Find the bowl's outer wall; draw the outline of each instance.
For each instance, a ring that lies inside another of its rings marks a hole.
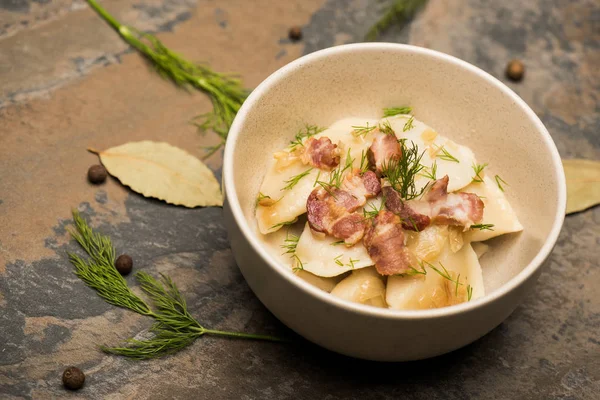
[[[279,319],[290,328],[307,339],[325,348],[348,356],[377,361],[409,361],[437,356],[467,345],[489,332],[509,316],[537,279],[539,273],[532,275],[516,289],[497,301],[461,314],[435,318],[415,319],[382,318],[370,314],[342,308],[324,302],[299,288],[269,266],[243,236],[226,199],[224,206],[224,219],[234,256],[246,281],[262,303]]]
[[[556,147],[538,118],[520,99],[497,81],[475,67],[441,54],[408,46],[385,44],[339,46],[304,57],[276,72],[254,90],[236,117],[227,143],[223,168],[226,222],[236,260],[249,284],[262,302],[287,325],[314,342],[338,352],[362,358],[384,360],[409,360],[441,354],[469,343],[491,330],[510,314],[535,280],[549,248],[553,246],[563,219],[566,199],[564,175]],[[417,318],[406,317],[391,313],[370,313],[337,299],[324,296],[315,288],[295,277],[277,256],[281,253],[278,244],[267,244],[259,238],[254,217],[254,203],[265,172],[272,160],[272,152],[283,148],[297,130],[306,122],[326,126],[338,119],[351,116],[378,117],[383,107],[412,105],[416,117],[457,142],[471,147],[480,163],[489,162],[487,173],[498,174],[510,183],[506,194],[525,228],[524,232],[495,238],[491,250],[482,261],[486,291],[490,296],[459,308],[460,312],[451,311],[454,307]],[[519,275],[527,265],[528,273]]]

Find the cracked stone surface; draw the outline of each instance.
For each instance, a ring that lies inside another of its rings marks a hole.
[[[218,208],[184,209],[141,197],[110,178],[105,185],[93,186],[86,182],[86,170],[98,159],[84,150],[88,147],[104,148],[135,140],[165,140],[201,157],[203,147],[217,142],[215,136],[200,137],[188,120],[211,109],[209,100],[201,94],[182,91],[156,76],[143,59],[132,50],[80,0],[12,0],[0,2],[0,399],[56,398],[135,399],[190,398],[213,399],[600,399],[600,277],[598,254],[600,243],[600,207],[568,217],[548,268],[542,274],[535,289],[502,325],[472,345],[435,359],[409,363],[388,364],[360,361],[334,354],[297,338],[268,312],[253,295],[235,265]],[[504,81],[528,103],[548,127],[563,157],[600,158],[600,4],[596,1],[541,0],[492,2],[484,0],[431,1],[404,29],[393,27],[379,40],[415,44],[449,53],[472,63]],[[239,71],[247,87],[253,87],[281,66],[306,53],[334,45],[360,41],[390,1],[364,0],[245,1],[241,0],[108,0],[100,2],[121,21],[154,33],[170,47],[192,60],[205,61],[219,71]],[[208,327],[292,336],[296,339],[291,345],[203,338],[184,351],[159,360],[134,362],[100,353],[97,344],[114,344],[144,332],[151,324],[147,319],[106,304],[74,276],[65,252],[79,250],[67,233],[72,207],[77,207],[92,225],[113,238],[117,250],[134,256],[136,268],[153,273],[166,272],[179,284],[193,314]],[[63,369],[75,364],[87,373],[86,386],[77,393],[66,393],[59,382]],[[507,82],[502,73],[511,58],[521,58],[527,67],[525,79],[519,83]],[[291,44],[286,33],[293,24],[303,26],[304,41]],[[220,180],[221,159],[217,154],[207,162]]]

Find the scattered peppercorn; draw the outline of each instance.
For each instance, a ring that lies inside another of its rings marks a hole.
[[[514,81],[520,81],[523,77],[525,70],[524,64],[519,60],[515,59],[510,61],[507,65],[506,72],[506,76],[510,79]]]
[[[98,184],[103,183],[106,179],[108,174],[107,173],[106,169],[101,165],[94,165],[89,168],[88,173],[88,178],[90,182],[94,184]]]
[[[85,380],[85,375],[78,367],[71,366],[66,369],[63,374],[62,379],[64,387],[70,390],[77,390],[84,386]]]
[[[118,257],[115,263],[115,266],[118,271],[121,275],[125,275],[129,274],[132,270],[133,265],[133,261],[131,257],[127,254],[123,254]]]
[[[297,26],[293,26],[289,31],[289,38],[293,41],[298,41],[302,39],[302,31],[301,27]]]

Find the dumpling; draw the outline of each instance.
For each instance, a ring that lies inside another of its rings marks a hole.
[[[482,183],[472,183],[463,190],[466,192],[474,193],[481,197],[485,207],[483,217],[482,224],[493,224],[493,230],[488,230],[472,229],[465,233],[465,241],[483,241],[507,233],[522,231],[523,227],[519,221],[514,211],[503,193],[492,179],[485,175]]]
[[[347,247],[337,239],[329,236],[312,231],[307,223],[301,235],[295,250],[295,255],[301,262],[304,270],[322,277],[329,277],[336,276],[351,270],[357,270],[374,264],[368,254],[364,245],[360,242],[353,246]]]
[[[295,272],[297,276],[318,288],[329,293],[332,291],[339,281],[339,278],[331,277],[333,278],[328,278],[317,276],[305,270],[299,270]]]
[[[470,244],[464,244],[460,250],[455,253],[451,251],[450,246],[446,246],[438,258],[429,262],[442,273],[446,274],[440,263],[445,267],[453,281],[445,278],[425,263],[426,275],[418,274],[411,276],[390,276],[387,281],[386,302],[391,308],[407,310],[437,308],[465,302],[469,300],[469,290],[472,289],[471,300],[484,296],[484,291],[482,271],[476,254]],[[455,285],[457,280],[461,285]]]
[[[362,304],[366,304],[378,307],[386,307],[385,298],[385,286],[382,277],[376,272],[374,268],[367,268],[354,271],[349,276],[336,285],[331,294],[340,298]]]
[[[406,138],[408,147],[412,142],[419,148],[419,154],[424,153],[420,163],[431,169],[435,161],[437,165],[437,178],[442,178],[445,174],[449,176],[448,192],[454,192],[466,186],[471,182],[473,175],[473,171],[472,167],[476,162],[474,154],[468,147],[460,145],[441,135],[425,124],[413,118],[410,129],[404,130],[405,125],[407,124],[411,116],[407,115],[400,115],[383,119],[379,122],[384,123],[388,121],[399,139]],[[431,180],[421,174],[415,181],[416,186],[419,190],[423,187]],[[452,161],[449,157],[444,156],[444,150],[452,157],[460,162]]]

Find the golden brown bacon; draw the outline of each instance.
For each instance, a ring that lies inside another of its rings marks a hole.
[[[331,187],[327,189],[320,187],[313,190],[307,201],[307,213],[309,225],[313,230],[327,234],[343,240],[349,245],[355,244],[363,237],[366,224],[363,217],[355,211],[366,203],[366,199],[376,196],[381,190],[378,179],[371,170],[360,176],[356,170],[346,176],[340,188]]]
[[[431,223],[443,225],[457,225],[467,227],[482,221],[484,204],[477,195],[470,193],[448,193],[447,188],[449,179],[447,175],[435,181],[423,200],[402,201],[399,194],[392,187],[384,187],[383,192],[386,202],[387,209],[399,215],[402,220],[403,229],[421,231]]]
[[[393,158],[400,158],[402,155],[402,150],[395,135],[386,134],[376,129],[372,144],[367,153],[369,163],[379,177],[382,171],[383,166],[387,164]]]
[[[389,211],[383,210],[373,219],[372,224],[368,229],[364,239],[364,243],[371,259],[372,259],[379,274],[384,275],[389,275],[405,273],[409,269],[410,263],[410,256],[404,242],[404,234],[400,217]]]
[[[337,145],[332,143],[330,139],[326,137],[322,137],[317,139],[310,137],[304,143],[301,159],[304,164],[308,164],[320,169],[327,170],[331,170],[339,164],[340,160],[340,153]]]

